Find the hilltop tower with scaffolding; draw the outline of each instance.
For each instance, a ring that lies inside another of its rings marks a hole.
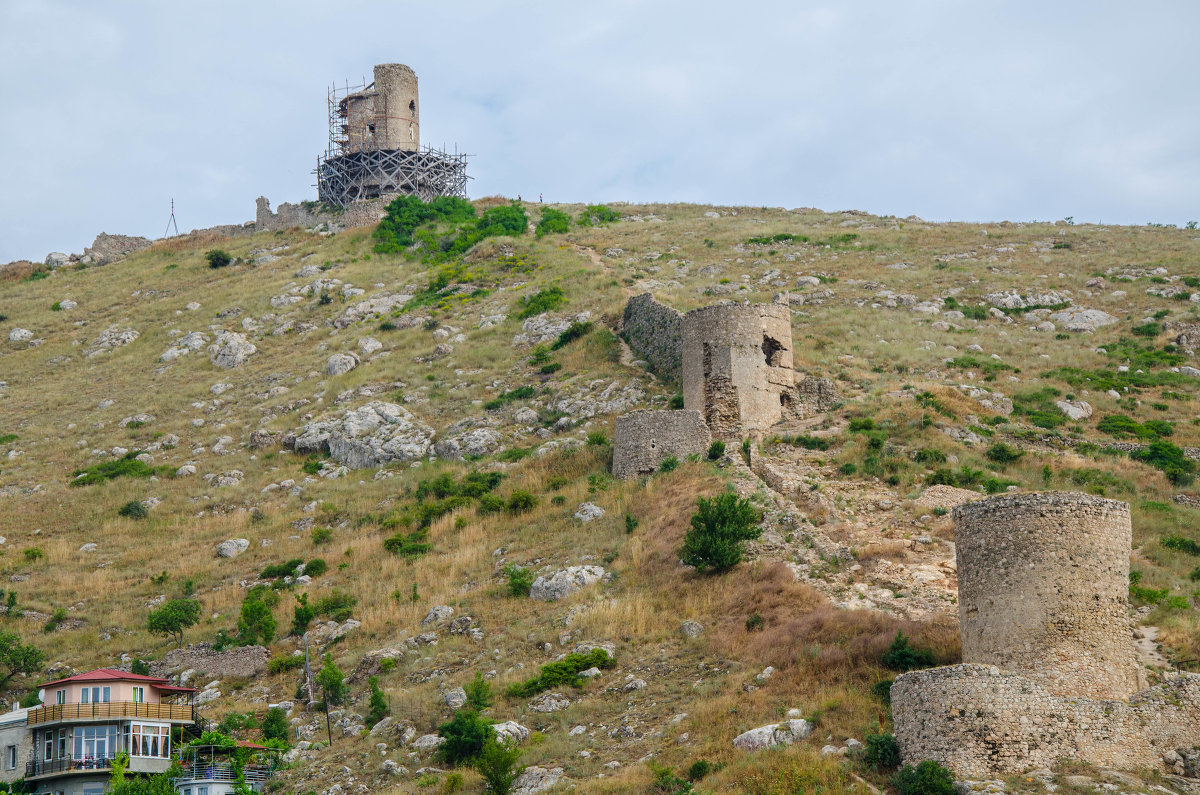
[[[467,179],[465,154],[420,146],[418,79],[412,69],[402,64],[375,65],[372,83],[356,86],[331,87],[328,92],[329,143],[326,152],[318,158],[317,173],[318,198],[324,203],[340,207],[390,194],[410,194],[428,201],[438,196],[449,195],[464,197]]]

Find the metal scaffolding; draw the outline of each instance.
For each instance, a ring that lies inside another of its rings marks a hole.
[[[398,149],[378,149],[352,145],[350,133],[349,105],[351,96],[373,90],[375,83],[351,86],[347,83],[341,87],[333,86],[327,92],[329,140],[326,152],[318,158],[316,172],[319,201],[342,208],[355,201],[372,199],[388,194],[412,194],[427,202],[439,196],[451,195],[465,198],[466,184],[469,178],[466,172],[467,154],[425,147],[414,150]]]

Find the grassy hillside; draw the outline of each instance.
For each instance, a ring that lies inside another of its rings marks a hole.
[[[952,525],[930,485],[982,491],[1077,489],[1131,502],[1134,523],[1133,600],[1166,661],[1200,658],[1200,504],[1174,501],[1198,492],[1184,448],[1200,446],[1200,371],[1176,336],[1200,314],[1200,235],[1188,229],[1052,224],[938,224],[851,212],[667,205],[614,206],[620,220],[543,235],[491,236],[460,253],[433,254],[434,235],[419,250],[380,255],[370,229],[323,235],[297,229],[234,239],[173,238],[103,268],[10,271],[0,286],[0,566],[18,607],[0,623],[46,651],[49,663],[81,670],[129,658],[160,659],[172,645],[146,631],[147,613],[163,599],[195,594],[203,611],[187,642],[235,633],[240,605],[266,566],[322,557],[329,571],[280,594],[272,656],[289,656],[299,645],[289,631],[297,595],[344,605],[361,625],[326,650],[347,673],[371,650],[402,648],[400,662],[379,676],[395,722],[427,735],[452,716],[441,694],[484,673],[496,694],[487,716],[531,728],[521,763],[561,768],[580,792],[629,792],[653,787],[648,758],[682,773],[700,759],[717,768],[695,785],[705,790],[765,793],[867,791],[858,776],[882,785],[887,776],[819,749],[889,729],[888,708],[871,687],[894,676],[879,659],[900,628],[944,662],[958,659]],[[758,454],[803,485],[795,495],[778,495],[749,472],[733,445],[722,462],[694,461],[634,483],[608,477],[612,421],[627,409],[667,405],[679,388],[650,374],[613,333],[627,297],[646,291],[682,311],[724,299],[762,301],[791,290],[797,370],[836,380],[841,407],[762,441]],[[373,401],[397,402],[446,439],[480,427],[498,433],[498,445],[460,462],[427,458],[338,474],[337,463],[280,448],[279,437]],[[371,791],[438,791],[446,777],[415,772],[436,763],[391,734],[337,736],[331,748],[308,748],[278,780],[287,792],[365,785]],[[733,573],[703,576],[679,564],[678,550],[697,498],[734,488],[763,509],[767,531]],[[581,644],[610,643],[616,665],[580,687],[556,687],[571,704],[545,714],[505,690]],[[600,565],[612,576],[555,603],[510,596],[505,565],[548,574],[571,565]],[[216,721],[295,697],[295,670],[248,681],[224,681],[203,714]],[[784,750],[746,754],[729,743],[739,732],[783,719],[792,708],[817,724],[813,736]],[[480,471],[503,474],[489,501],[469,496],[438,508],[423,482]],[[240,367],[219,370],[206,352],[221,332],[239,332],[258,349]],[[142,473],[73,486],[76,473],[123,457],[147,450]],[[437,604],[471,617],[483,639],[420,624]],[[589,324],[555,350],[523,340],[548,320]],[[1085,332],[1049,316],[1065,309],[1099,309],[1114,321]],[[380,316],[354,321],[359,301],[402,295]],[[328,357],[351,351],[363,362],[349,373],[326,375]],[[411,533],[424,554],[394,555],[383,542]],[[138,331],[132,342],[96,352],[107,329]],[[367,683],[355,681],[346,713],[367,714]],[[215,546],[234,537],[251,542],[242,555],[218,559]],[[162,361],[191,332],[204,335],[197,350]],[[849,559],[813,552],[817,536],[849,550]],[[1070,420],[1056,402],[1089,403],[1091,416]],[[584,501],[606,512],[587,524],[573,516]],[[297,726],[325,726],[297,700]],[[149,500],[145,518],[122,516],[123,505]],[[250,434],[277,431],[276,443],[252,449]],[[205,256],[216,248],[236,259],[215,270]],[[13,700],[36,683],[30,676],[10,683]],[[466,791],[483,791],[477,773],[463,769]],[[679,633],[688,619],[705,627],[695,639]],[[385,772],[385,758],[405,766],[408,775]],[[1113,443],[1155,444],[1132,454]],[[534,225],[544,208],[525,204]],[[583,206],[556,206],[577,219]]]

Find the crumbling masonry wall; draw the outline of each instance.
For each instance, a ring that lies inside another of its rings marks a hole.
[[[964,661],[994,665],[1038,681],[1058,695],[1100,698],[1127,698],[1138,689],[1138,673],[1127,612],[1131,526],[1128,503],[1077,493],[1037,493],[974,501],[954,508],[960,620]]]
[[[988,665],[963,664],[906,673],[895,680],[891,692],[896,735],[906,764],[931,759],[940,762],[962,777],[983,778],[1052,766],[1063,758],[1119,768],[1162,769],[1164,752],[1200,743],[1200,674],[1164,674],[1162,683],[1125,701],[1066,697],[1053,693],[1029,678]]]
[[[617,418],[614,431],[613,474],[615,478],[623,479],[656,472],[667,457],[681,458],[688,455],[705,453],[711,442],[709,430],[699,412],[686,410],[640,410],[631,412]]]
[[[633,351],[650,364],[654,372],[664,379],[676,382],[680,380],[682,361],[682,315],[677,311],[656,301],[651,294],[646,293],[633,297],[628,301],[623,314],[622,335]]]
[[[891,690],[894,730],[906,764],[932,759],[967,777],[991,777],[1049,766],[1063,757],[1105,766],[1161,768],[1164,752],[1200,743],[1200,674],[1164,674],[1155,687],[1141,690],[1128,617],[1127,595],[1131,529],[1128,504],[1077,493],[1041,493],[998,497],[962,505],[954,510],[963,664],[907,673],[897,678]]]
[[[682,319],[682,377],[685,408],[700,411],[714,436],[727,438],[763,431],[797,411],[790,311],[786,304],[739,305],[719,304],[688,312]]]

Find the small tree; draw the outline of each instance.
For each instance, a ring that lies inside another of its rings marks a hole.
[[[473,679],[464,686],[468,707],[480,711],[492,705],[492,692],[491,685],[484,678],[481,672],[477,671]]]
[[[345,701],[347,694],[347,688],[344,682],[344,674],[330,656],[326,655],[324,665],[316,675],[316,679],[324,694],[325,700],[328,705],[340,705]]]
[[[901,672],[930,667],[936,664],[936,659],[932,650],[927,647],[919,647],[911,645],[909,638],[903,631],[898,630],[889,648],[881,657],[882,664],[889,669]]]
[[[309,605],[307,592],[296,597],[297,604],[294,606],[293,617],[293,622],[290,631],[292,635],[302,635],[306,632],[309,625],[316,616],[315,608]]]
[[[451,721],[438,727],[438,734],[445,740],[438,748],[438,757],[448,763],[455,764],[470,762],[479,756],[487,739],[495,737],[495,731],[489,722],[472,709],[461,709],[456,711]]]
[[[182,647],[184,634],[184,630],[196,624],[200,616],[200,603],[197,599],[177,598],[168,601],[156,610],[151,611],[148,617],[148,629],[151,633],[158,634],[174,639],[178,647]]]
[[[697,502],[698,511],[691,517],[691,529],[686,533],[680,555],[683,562],[702,571],[710,568],[716,573],[726,571],[741,561],[743,553],[742,541],[759,537],[762,531],[757,525],[759,519],[757,513],[748,500],[728,491],[711,499],[699,498]]]
[[[289,741],[289,728],[286,713],[281,707],[270,707],[267,711],[260,727],[264,740],[276,740],[285,742]]]
[[[139,658],[134,660],[131,665],[131,673],[138,675],[150,675],[149,667],[147,663]]]
[[[241,645],[251,645],[261,640],[263,646],[269,645],[274,640],[277,624],[273,614],[273,606],[278,603],[279,597],[277,593],[264,586],[257,586],[249,591],[241,606],[238,624],[238,638]]]
[[[524,769],[516,766],[522,752],[513,743],[500,741],[494,734],[484,740],[481,750],[475,762],[476,769],[484,779],[486,791],[498,795],[508,795],[516,779]]]
[[[513,564],[505,564],[504,571],[507,578],[507,585],[510,596],[519,597],[525,597],[529,595],[534,580],[533,571]]]
[[[384,694],[378,683],[378,677],[372,675],[368,681],[370,690],[369,709],[367,719],[369,725],[373,726],[385,718],[390,712],[390,707]]]

